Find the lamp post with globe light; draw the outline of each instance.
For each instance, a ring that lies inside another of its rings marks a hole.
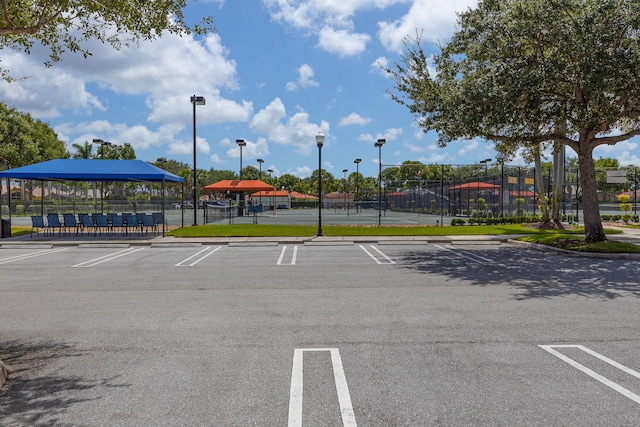
[[[322,170],[321,163],[322,165],[321,156],[321,151],[324,143],[325,137],[321,132],[316,135],[316,142],[318,149],[318,165],[319,163],[318,172],[318,196],[319,200],[318,223],[318,227],[317,236],[319,237],[323,236],[322,227]]]

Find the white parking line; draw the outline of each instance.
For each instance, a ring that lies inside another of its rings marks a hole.
[[[397,264],[393,260],[373,245],[369,245],[371,249],[375,250],[379,254],[388,262],[383,262],[380,260],[366,249],[363,245],[359,245],[359,247],[373,259],[378,264]]]
[[[640,373],[621,364],[581,345],[538,345],[543,349],[579,370],[585,373],[593,378],[618,392],[637,403],[640,404],[640,396],[601,375],[581,364],[559,352],[554,348],[575,348],[583,351],[607,363],[628,374],[640,379]]]
[[[68,248],[62,248],[60,249],[46,249],[31,253],[28,254],[18,255],[12,257],[6,258],[0,261],[0,265],[10,263],[12,262],[44,255],[54,253],[68,250]]]
[[[139,248],[130,248],[110,254],[106,255],[83,262],[72,266],[74,268],[78,267],[82,268],[86,267],[90,267],[119,258],[120,257],[142,250],[144,247]]]
[[[357,426],[346,379],[339,351],[337,348],[308,348],[306,349],[295,349],[294,354],[291,382],[288,425],[290,427],[302,427],[303,392],[303,356],[304,352],[316,352],[327,351],[331,353],[331,357],[335,382],[341,411],[343,425],[353,427]]]
[[[471,252],[458,249],[448,248],[443,246],[437,245],[433,245],[440,249],[454,254],[461,257],[472,261],[480,264],[487,263],[495,263],[495,261],[491,259],[480,256]]]
[[[195,265],[209,256],[218,251],[221,247],[219,246],[207,253],[212,247],[206,247],[195,254],[174,265],[177,267],[190,267]],[[203,253],[205,254],[191,263],[189,264],[184,264],[195,257]]]
[[[297,257],[298,245],[294,245],[293,248],[293,252],[290,264],[282,264],[283,259],[287,248],[286,244],[282,250],[278,259],[277,264],[278,265],[295,265]]]

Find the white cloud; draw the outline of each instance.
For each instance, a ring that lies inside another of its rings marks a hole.
[[[354,56],[358,55],[366,49],[366,44],[371,39],[369,35],[361,33],[352,33],[346,30],[338,30],[328,27],[324,27],[320,32],[318,46],[328,52],[337,54],[341,57]]]
[[[379,139],[386,139],[386,142],[392,141],[397,139],[404,131],[400,128],[388,128],[384,133],[380,134],[373,135],[369,134],[361,134],[358,136],[358,140],[368,142],[375,143]]]
[[[385,70],[389,68],[389,59],[383,56],[378,58],[371,64],[371,72],[377,73],[384,77],[389,77],[389,75]]]
[[[180,155],[191,154],[193,153],[193,141],[178,140],[170,143],[169,142],[168,151],[169,154],[176,154]],[[196,151],[200,153],[207,154],[210,152],[210,147],[207,141],[200,137],[196,137]]]
[[[198,96],[203,95],[207,104],[196,106],[196,120],[198,125],[203,124],[231,122],[239,122],[248,121],[253,111],[253,105],[251,102],[243,101],[239,103],[220,97],[219,92],[216,90],[210,94],[199,92]],[[148,99],[147,104],[151,110],[147,120],[155,122],[171,122],[182,123],[191,121],[193,114],[193,107],[190,101],[190,96],[186,96],[184,94],[174,94]]]
[[[471,140],[469,141],[461,141],[462,144],[464,144],[462,148],[458,149],[457,153],[460,157],[464,157],[468,155],[473,153],[477,153],[480,145],[480,142],[477,140]]]
[[[2,66],[11,70],[12,75],[24,78],[11,83],[0,80],[0,98],[6,103],[22,111],[27,111],[36,117],[43,119],[58,117],[61,109],[81,110],[90,109],[97,109],[103,111],[107,108],[98,98],[87,90],[85,81],[77,77],[72,70],[66,70],[60,67],[44,70],[41,61],[34,57],[7,49],[3,49]],[[33,70],[42,70],[34,74]]]
[[[415,37],[417,31],[422,34],[424,40],[429,40],[433,42],[441,41],[450,36],[454,30],[454,25],[457,19],[456,12],[461,12],[477,5],[477,0],[414,0],[409,12],[400,19],[392,22],[386,21],[378,22],[379,30],[378,35],[381,42],[388,50],[397,52],[403,49],[403,39],[408,36]]]
[[[266,139],[262,138],[258,138],[256,142],[254,142],[245,139],[246,146],[242,147],[242,153],[243,159],[252,159],[267,156],[269,153],[268,145]],[[231,148],[227,150],[227,156],[231,158],[240,158],[240,148],[236,143]],[[243,163],[243,168],[248,164]]]
[[[406,142],[402,144],[404,145],[403,146],[407,148],[410,152],[415,153],[421,153],[425,151],[424,147],[419,146],[414,144],[408,143],[410,142]]]
[[[338,126],[345,127],[343,126],[359,125],[363,126],[368,124],[369,122],[370,124],[371,119],[365,118],[356,113],[352,113],[347,116],[341,119]]]
[[[215,153],[211,155],[209,159],[214,163],[217,164],[221,164],[222,162],[218,154],[216,153]]]
[[[251,103],[245,101],[238,103],[222,98],[220,89],[235,90],[238,86],[236,79],[236,62],[228,58],[229,52],[225,49],[219,34],[208,34],[204,40],[197,40],[192,36],[179,36],[167,34],[157,40],[143,42],[138,46],[125,47],[119,51],[95,41],[88,42],[87,46],[94,55],[86,59],[76,54],[64,54],[62,61],[47,70],[41,65],[47,58],[47,51],[35,47],[31,56],[9,50],[3,52],[3,65],[11,70],[13,75],[30,77],[12,84],[0,81],[0,97],[20,110],[30,112],[40,118],[57,117],[62,109],[70,109],[87,116],[94,108],[103,111],[109,108],[108,101],[101,98],[97,89],[88,90],[89,85],[95,84],[100,89],[107,89],[118,95],[147,96],[147,105],[150,109],[149,121],[184,122],[189,114],[189,94],[204,95],[214,114],[204,118],[204,123],[211,122],[248,120],[252,107]]]
[[[390,6],[397,4],[410,2],[412,0],[298,0],[294,1],[278,0],[262,0],[263,3],[271,13],[271,16],[274,20],[284,22],[300,29],[312,29],[316,27],[318,22],[344,26],[353,26],[351,18],[354,14],[360,10],[375,9],[384,9]]]
[[[322,131],[327,136],[329,132],[329,126],[327,122],[323,121],[318,125],[309,123],[309,117],[307,113],[303,111],[298,112],[292,116],[287,118],[285,107],[280,99],[278,97],[262,110],[255,114],[250,123],[250,127],[254,132],[259,133],[266,134],[269,140],[274,142],[279,145],[292,146],[296,152],[306,155],[310,154],[315,146],[315,135]]]
[[[639,138],[619,142],[614,145],[601,145],[595,148],[593,154],[594,158],[616,158],[621,166],[634,165],[640,164],[640,159],[638,156],[638,142],[636,142]]]
[[[300,87],[304,88],[311,87],[315,87],[319,86],[319,83],[313,79],[315,73],[313,69],[309,64],[303,64],[297,69],[298,77],[296,82],[291,81],[286,84],[286,89],[289,91],[293,91]]]
[[[294,169],[289,169],[284,173],[290,174],[296,176],[300,178],[307,178],[311,176],[311,175],[316,169],[308,167],[309,166],[299,166],[301,167],[297,167]]]

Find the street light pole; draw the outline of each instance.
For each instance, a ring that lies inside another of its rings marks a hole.
[[[239,175],[241,181],[242,179],[242,155],[243,147],[247,145],[245,141],[242,139],[236,139],[236,143],[240,148],[240,168]]]
[[[359,163],[363,160],[359,158],[358,158],[353,161],[356,165],[356,187],[355,196],[356,204],[355,202],[356,208],[356,213],[358,213],[358,209],[359,193]]]
[[[241,182],[243,178],[242,173],[242,157],[243,147],[247,145],[244,139],[236,139],[236,144],[239,146],[240,150],[240,169],[239,174],[240,180]],[[239,216],[243,216],[244,212],[244,193],[241,193],[240,196],[239,211],[238,209]]]
[[[325,137],[321,132],[316,135],[316,142],[318,149],[318,165],[319,163],[318,172],[318,191],[319,205],[318,218],[318,230],[317,235],[318,237],[323,236],[322,227],[322,182],[321,151],[324,143]]]
[[[272,216],[275,217],[275,211],[273,199],[273,191],[271,192],[270,203],[270,209],[272,209]],[[274,171],[274,170],[270,168],[266,171],[269,173],[270,183],[270,185],[274,185],[271,183],[273,182],[271,178]]]
[[[488,163],[492,161],[492,159],[490,158],[487,159],[482,160],[478,163],[486,165],[485,166],[485,177],[489,176],[488,175]]]
[[[347,193],[347,179],[346,181],[347,176],[346,175],[348,171],[348,169],[344,169],[343,171],[344,177],[344,183],[343,187],[345,204],[347,213],[347,216],[349,216],[348,202]]]
[[[99,144],[100,148],[101,160],[104,160],[104,147],[112,145],[112,143],[108,141],[105,141],[101,139],[96,138],[91,141],[95,144]],[[100,195],[101,199],[101,213],[104,213],[104,181],[101,181],[101,191]]]
[[[193,95],[190,99],[193,106],[193,181],[192,194],[194,215],[193,226],[197,225],[197,210],[198,206],[197,199],[197,181],[196,150],[196,105],[205,105],[206,101],[203,96],[199,96]]]
[[[382,226],[381,225],[381,202],[382,204],[381,195],[382,191],[381,186],[381,174],[382,170],[381,153],[381,148],[385,143],[387,139],[378,139],[374,146],[379,149],[379,164],[378,187],[378,227]]]
[[[257,159],[257,161],[259,164],[259,180],[261,181],[262,178],[261,175],[262,164],[264,163],[264,160],[260,158],[261,159]],[[261,197],[262,191],[260,191],[259,203],[262,208]]]

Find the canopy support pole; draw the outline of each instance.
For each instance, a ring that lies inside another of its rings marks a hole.
[[[182,228],[184,228],[184,199],[185,185],[184,180],[182,184],[181,201],[181,224]]]
[[[44,180],[41,180],[41,216],[45,217],[44,216]]]
[[[161,191],[162,195],[161,200],[162,198],[162,237],[165,237],[165,221],[166,223],[165,214],[165,181],[163,178],[162,183],[162,187]]]

